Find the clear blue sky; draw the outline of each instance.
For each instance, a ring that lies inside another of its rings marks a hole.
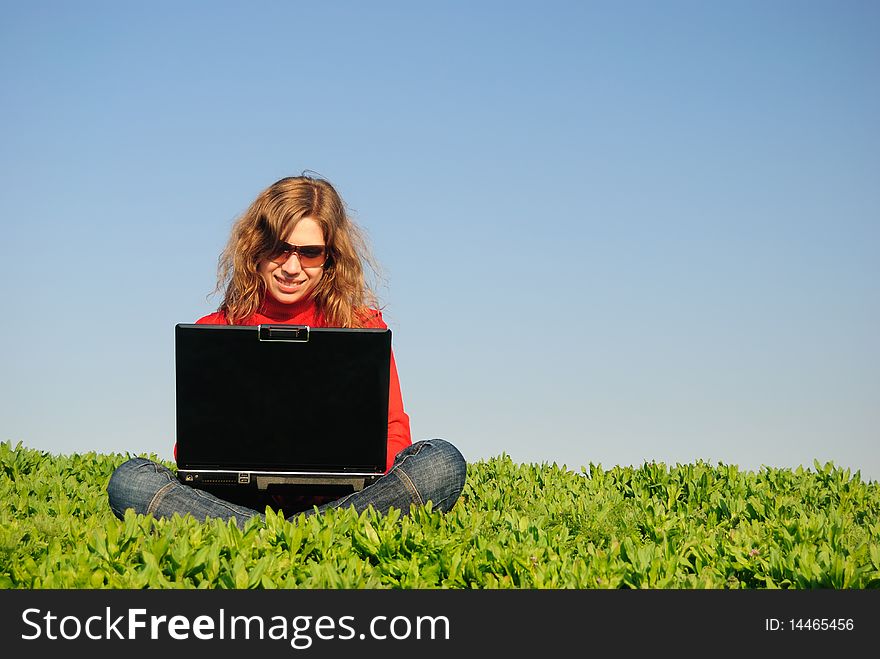
[[[173,326],[213,311],[216,261],[233,221],[260,190],[282,176],[313,170],[333,181],[368,234],[386,279],[380,287],[415,438],[446,437],[472,462],[505,453],[520,462],[617,465],[703,461],[759,467],[812,467],[814,458],[880,478],[880,3],[852,1],[620,2],[163,2],[2,2],[0,13],[0,216],[1,220],[0,439],[51,452],[144,452],[170,459],[174,435]]]

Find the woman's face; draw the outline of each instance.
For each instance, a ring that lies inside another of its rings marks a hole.
[[[292,252],[285,261],[277,262],[266,259],[259,264],[258,270],[266,285],[268,293],[277,301],[284,304],[291,304],[308,298],[319,282],[323,274],[323,265],[303,267],[298,254]],[[325,246],[322,228],[312,219],[307,217],[301,219],[283,240],[291,245],[300,246]]]

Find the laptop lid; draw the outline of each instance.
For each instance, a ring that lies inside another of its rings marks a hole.
[[[177,324],[175,330],[177,452],[178,474],[182,481],[199,482],[212,474],[233,473],[233,480],[247,484],[259,475],[276,477],[269,482],[285,482],[283,476],[378,476],[385,472],[387,442],[391,333],[388,329],[313,328],[299,325],[230,326],[226,325]]]

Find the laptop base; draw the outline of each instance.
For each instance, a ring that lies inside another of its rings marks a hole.
[[[349,488],[353,491],[359,491],[377,480],[379,475],[343,475],[301,474],[281,474],[246,472],[233,472],[213,471],[209,472],[185,470],[178,470],[178,480],[184,484],[205,489],[213,485],[228,486],[251,487],[263,491],[275,486],[288,487],[307,487],[311,489],[330,486],[334,487]]]

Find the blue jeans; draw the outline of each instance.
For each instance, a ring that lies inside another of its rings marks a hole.
[[[466,479],[466,463],[460,452],[450,443],[438,438],[417,442],[398,453],[391,469],[372,484],[341,498],[318,507],[317,512],[331,508],[354,507],[359,514],[370,506],[383,514],[393,507],[408,515],[411,504],[422,505],[431,500],[434,510],[449,511],[461,494]],[[139,514],[150,514],[158,518],[189,514],[198,519],[218,518],[227,521],[234,518],[239,527],[254,516],[264,517],[261,511],[226,501],[208,492],[181,483],[173,472],[165,466],[144,458],[132,458],[118,467],[111,476],[107,489],[110,507],[120,520],[129,507]],[[311,508],[302,514],[314,514],[317,509]]]

